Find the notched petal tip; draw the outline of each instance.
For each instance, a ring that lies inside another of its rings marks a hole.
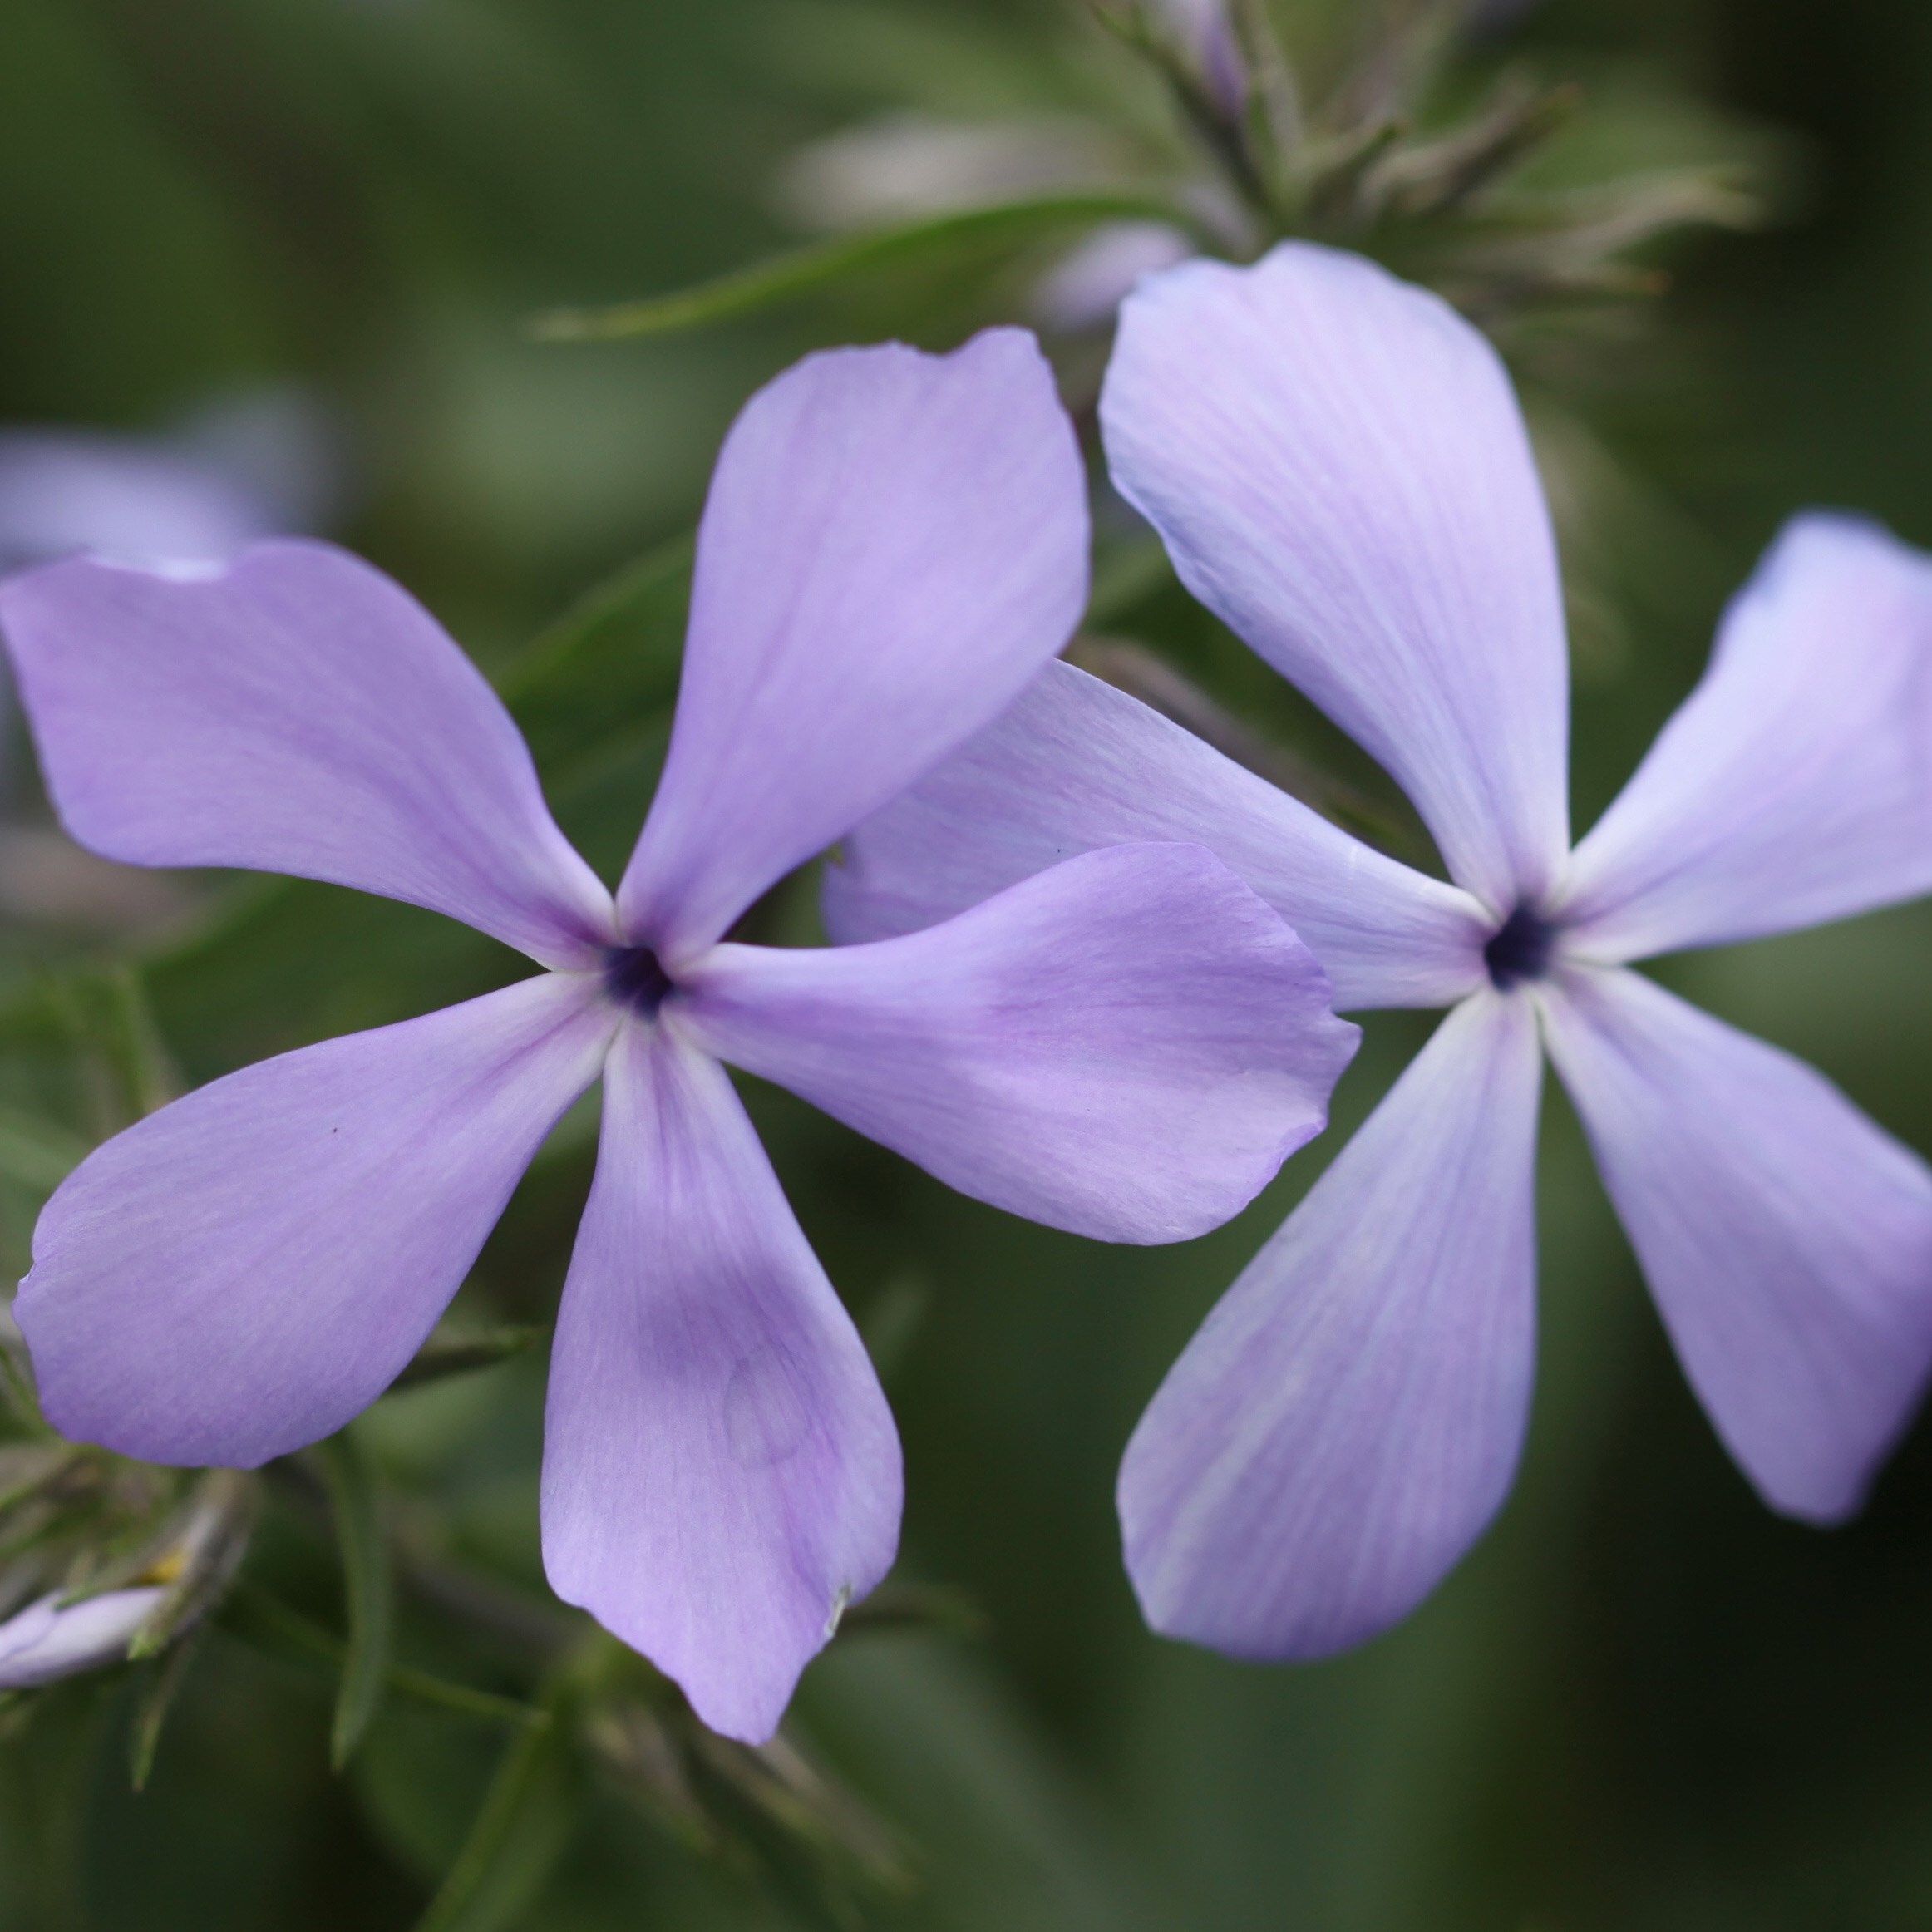
[[[430,907],[468,922],[553,967],[584,964],[588,936],[615,937],[611,897],[550,820],[528,751],[505,709],[461,649],[407,591],[348,553],[322,542],[278,539],[254,545],[228,565],[190,574],[71,559],[0,584],[0,619],[51,796],[67,830],[88,850],[127,865],[255,869],[321,879]]]
[[[895,344],[822,352],[780,376],[748,402],[726,440],[704,507],[678,714],[663,781],[618,895],[626,932],[679,963],[700,953],[772,881],[830,845],[1003,710],[1071,636],[1087,601],[1088,533],[1085,467],[1047,362],[1025,331],[991,330],[944,357]]]
[[[1792,518],[1726,611],[1706,675],[1666,725],[1637,772],[1575,852],[1562,895],[1577,956],[1607,964],[1792,930],[1920,895],[1932,881],[1932,559],[1865,517],[1814,510]]]

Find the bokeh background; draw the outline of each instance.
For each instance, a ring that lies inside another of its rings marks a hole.
[[[1426,1035],[1427,1016],[1373,1015],[1334,1127],[1240,1221],[1190,1246],[1144,1252],[1080,1243],[969,1203],[770,1089],[750,1097],[801,1221],[874,1345],[906,1442],[909,1496],[901,1570],[939,1609],[842,1638],[806,1676],[796,1736],[893,1847],[875,1872],[833,1873],[769,1821],[711,1835],[582,1765],[547,1785],[462,1925],[554,1929],[838,1926],[1166,1932],[1791,1932],[1932,1925],[1932,1424],[1906,1440],[1858,1523],[1826,1535],[1768,1516],[1721,1451],[1680,1378],[1559,1089],[1545,1102],[1541,1376],[1522,1480],[1493,1531],[1417,1616],[1363,1651],[1316,1668],[1244,1668],[1148,1635],[1120,1570],[1111,1491],[1127,1431],[1191,1328]],[[799,239],[801,149],[895,114],[1004,121],[1090,107],[1082,76],[1117,62],[1074,6],[1028,0],[4,0],[0,5],[0,511],[20,437],[87,431],[92,453],[187,465],[245,523],[327,530],[421,595],[512,697],[566,830],[614,871],[648,801],[676,673],[678,559],[720,434],[752,387],[811,345],[896,333],[942,345],[1032,299],[1005,267],[875,276],[799,304],[662,341],[569,345],[532,338],[536,312],[678,288]],[[1791,509],[1844,504],[1932,544],[1932,12],[1915,0],[1550,0],[1490,13],[1460,58],[1579,81],[1621,164],[1737,159],[1753,168],[1772,215],[1749,232],[1679,238],[1649,311],[1528,370],[1573,579],[1576,816],[1587,825],[1699,672],[1722,603]],[[220,1619],[195,1654],[144,1793],[128,1788],[129,1673],[76,1682],[0,1718],[0,1928],[259,1932],[412,1926],[459,1853],[507,1740],[500,1726],[392,1698],[345,1774],[328,1771],[331,1678]],[[316,885],[139,879],[84,866],[52,839],[23,737],[12,727],[0,843],[0,1096],[82,1138],[115,1125],[87,1026],[102,989],[139,986],[167,1065],[192,1084],[285,1047],[428,1009],[517,976],[510,954],[430,914]],[[1921,907],[1657,968],[1671,985],[1821,1067],[1891,1131],[1932,1153],[1932,913]],[[358,1428],[399,1532],[543,1621],[535,1526],[542,1350],[382,1402]],[[1137,564],[1115,577],[1106,628],[1160,648],[1259,730],[1375,785],[1161,574]],[[574,1116],[537,1166],[464,1294],[480,1316],[547,1320],[589,1175],[593,1121]],[[421,1588],[402,1593],[399,1654],[449,1677],[527,1695],[540,1654]],[[330,1629],[343,1618],[330,1538],[294,1471],[264,1517],[245,1575]],[[30,1161],[0,1175],[8,1274],[20,1271],[37,1202]],[[809,879],[760,909],[767,937],[812,937]],[[1092,338],[1062,347],[1071,398],[1091,396]]]

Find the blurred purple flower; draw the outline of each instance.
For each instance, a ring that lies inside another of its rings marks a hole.
[[[1230,122],[1237,121],[1245,110],[1249,86],[1247,63],[1234,24],[1229,0],[1151,0],[1150,11],[1167,26],[1197,73],[1205,93],[1222,116]]]
[[[542,1501],[545,1562],[554,1586],[676,1677],[707,1723],[747,1740],[773,1731],[800,1669],[893,1559],[902,1477],[892,1419],[858,1336],[790,1212],[720,1061],[776,1081],[978,1198],[1087,1235],[1142,1242],[1195,1235],[1235,1213],[1323,1123],[1328,1092],[1354,1047],[1314,959],[1252,892],[1197,845],[1141,843],[1081,856],[931,932],[859,950],[771,950],[722,939],[748,904],[997,716],[1065,641],[1084,608],[1087,535],[1082,462],[1032,338],[1005,329],[942,360],[895,347],[814,356],[752,400],[727,438],[703,515],[680,702],[662,783],[614,900],[555,828],[515,725],[461,651],[402,590],[347,554],[315,544],[272,544],[200,580],[70,561],[0,586],[0,610],[57,807],[82,843],[137,865],[250,866],[334,880],[446,911],[527,953],[551,970],[462,1006],[271,1059],[191,1093],[93,1153],[48,1204],[17,1304],[50,1418],[67,1434],[156,1461],[252,1466],[335,1431],[382,1392],[422,1343],[551,1126],[601,1072],[606,1086],[599,1165],[564,1294],[551,1363]]]
[[[0,428],[0,573],[66,555],[88,553],[137,565],[180,569],[222,563],[262,537],[321,530],[340,509],[347,478],[334,427],[313,401],[294,389],[274,387],[234,392],[198,406],[164,431],[137,436],[57,428]],[[185,897],[175,883],[137,875],[80,851],[59,834],[7,814],[0,824],[0,916],[126,931],[163,924],[182,911]],[[0,800],[12,789],[12,679],[0,663]]]
[[[1192,239],[1169,224],[1150,221],[1125,221],[1102,224],[1041,277],[1033,292],[1028,308],[1044,328],[1062,333],[1073,333],[1111,325],[1121,303],[1144,276],[1175,265],[1196,252]]]
[[[1123,840],[1189,838],[1213,847],[1299,930],[1328,970],[1340,1008],[1453,1006],[1412,1068],[1230,1290],[1166,1378],[1129,1446],[1119,1490],[1130,1569],[1153,1624],[1242,1656],[1319,1655],[1376,1633],[1416,1605],[1482,1530],[1513,1480],[1532,1383],[1533,1171],[1542,1037],[1573,1098],[1683,1364],[1723,1442],[1772,1507],[1820,1523],[1851,1512],[1920,1394],[1932,1355],[1932,1173],[1806,1066],[1710,1018],[1628,968],[1637,959],[1810,926],[1932,890],[1932,563],[1868,523],[1815,515],[1796,519],[1726,617],[1710,668],[1619,797],[1573,854],[1566,815],[1566,673],[1559,569],[1545,503],[1509,380],[1481,336],[1442,303],[1356,257],[1290,243],[1248,269],[1196,262],[1149,281],[1127,304],[1101,410],[1115,481],[1161,533],[1187,587],[1374,755],[1417,803],[1456,883],[1441,884],[1381,855],[1109,686],[1055,664],[1001,722],[847,842],[849,869],[827,874],[827,919],[837,938],[875,939],[950,915],[1047,863]]]
[[[312,403],[292,392],[275,390],[224,398],[194,412],[170,431],[143,436],[51,428],[0,428],[0,570],[81,551],[138,564],[221,562],[261,537],[316,530],[326,520],[340,490],[340,463],[329,431]]]
[[[66,1605],[58,1594],[40,1599],[0,1624],[0,1691],[27,1688],[98,1667],[125,1660],[131,1641],[165,1592],[158,1585],[109,1591]]]

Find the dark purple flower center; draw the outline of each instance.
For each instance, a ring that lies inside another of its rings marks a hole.
[[[612,948],[606,952],[604,973],[605,988],[613,999],[646,1018],[653,1018],[674,986],[653,952],[647,947]]]
[[[1540,978],[1548,971],[1559,928],[1527,903],[1518,904],[1486,944],[1483,955],[1492,983],[1499,991],[1507,991],[1521,983]]]

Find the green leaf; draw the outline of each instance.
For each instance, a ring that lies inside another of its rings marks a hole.
[[[165,1721],[199,1648],[198,1634],[176,1644],[164,1658],[150,1661],[140,1667],[145,1677],[130,1734],[130,1769],[132,1788],[138,1792],[145,1789],[150,1777]]]
[[[679,679],[691,579],[692,544],[688,536],[648,554],[592,591],[541,634],[502,681],[503,693],[531,747],[559,824],[593,867],[614,880],[635,842],[668,743]]]
[[[1160,540],[1151,534],[1099,548],[1097,551],[1084,630],[1106,630],[1175,581],[1172,565]]]
[[[180,1095],[183,1084],[159,1031],[147,991],[137,967],[122,961],[111,967],[106,974],[110,1048],[132,1104],[140,1116],[156,1111]]]
[[[838,1630],[841,1639],[870,1633],[909,1629],[974,1640],[986,1637],[991,1620],[969,1595],[957,1588],[889,1578],[870,1595],[845,1609]]]
[[[261,1651],[296,1661],[309,1662],[339,1672],[348,1648],[340,1639],[260,1587],[244,1581],[236,1587],[218,1619],[225,1631]],[[549,1713],[535,1706],[405,1666],[392,1665],[387,1677],[389,1690],[419,1703],[457,1715],[520,1727],[542,1727],[552,1722]]]
[[[343,1568],[349,1639],[342,1668],[331,1742],[331,1763],[339,1771],[348,1762],[381,1702],[387,1683],[393,1609],[392,1572],[373,1471],[353,1437],[343,1431],[319,1444],[318,1453],[333,1510]]]
[[[469,1836],[414,1932],[495,1932],[515,1921],[537,1894],[564,1848],[574,1818],[574,1780],[570,1757],[555,1717],[564,1692],[559,1685],[545,1703],[550,1723],[526,1728],[507,1748]]]
[[[450,1323],[435,1331],[391,1386],[391,1391],[416,1387],[452,1375],[495,1365],[529,1349],[546,1337],[550,1329],[544,1324],[516,1324],[468,1330]]]
[[[554,311],[535,318],[531,330],[540,339],[561,342],[628,339],[669,334],[735,318],[804,296],[853,275],[897,267],[919,258],[990,242],[1021,246],[1055,231],[1118,219],[1162,220],[1192,232],[1197,224],[1188,211],[1158,194],[1117,190],[1067,191],[1029,200],[971,209],[811,244],[683,290],[612,307]]]
[[[695,541],[688,535],[651,551],[593,589],[545,630],[501,681],[500,690],[548,781],[569,782],[584,765],[599,761],[614,740],[631,735],[654,714],[668,713],[677,697]]]

